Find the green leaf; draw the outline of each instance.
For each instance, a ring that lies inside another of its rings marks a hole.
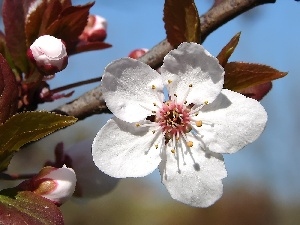
[[[64,223],[62,213],[56,205],[50,201],[32,192],[28,191],[24,191],[18,192],[16,188],[9,189],[3,190],[0,193],[0,224],[8,224],[21,225],[25,224],[36,225],[63,225]]]
[[[281,78],[288,74],[285,72],[281,72],[271,67],[266,65],[250,63],[238,62],[228,62],[225,66],[224,88],[239,92],[238,91],[255,85],[259,85],[280,78]]]
[[[37,111],[33,112],[24,112],[13,116],[0,126],[0,171],[6,169],[13,154],[16,151],[25,144],[30,142],[35,141],[53,132],[64,127],[74,124],[77,120],[75,117],[59,115],[54,113],[46,112],[40,112]]]
[[[228,43],[221,51],[218,55],[217,58],[218,59],[221,66],[225,67],[226,63],[227,63],[230,56],[231,56],[235,49],[239,41],[240,36],[241,32],[240,32],[236,34]]]
[[[196,6],[193,0],[165,0],[164,11],[164,15],[163,19],[165,23],[165,28],[167,36],[167,39],[171,45],[175,47],[179,45],[180,43],[185,42],[193,42],[200,43],[200,20]]]
[[[0,111],[1,109],[0,116],[0,124],[4,123],[5,121],[17,112],[18,106],[18,85],[15,76],[7,62],[1,54],[0,55]]]

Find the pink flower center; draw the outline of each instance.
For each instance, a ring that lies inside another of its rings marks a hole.
[[[164,103],[162,107],[159,111],[156,118],[156,122],[159,124],[162,129],[163,133],[165,134],[166,140],[172,139],[173,137],[178,138],[180,134],[186,133],[190,131],[192,129],[190,123],[190,114],[189,116],[190,109],[186,107],[186,106],[182,104],[178,104],[173,101],[168,101]]]

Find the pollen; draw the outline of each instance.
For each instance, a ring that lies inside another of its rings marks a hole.
[[[188,147],[193,147],[193,142],[192,141],[188,141],[187,144]]]
[[[197,121],[195,123],[197,127],[201,127],[203,123],[202,122],[201,120]]]

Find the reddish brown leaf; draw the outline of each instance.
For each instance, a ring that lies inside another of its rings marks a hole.
[[[104,49],[111,47],[113,45],[103,42],[79,42],[76,46],[76,48],[68,54],[70,55],[79,53],[88,51]]]
[[[288,73],[284,72],[281,72],[271,67],[266,65],[250,63],[238,62],[231,62],[226,64],[225,69],[224,88],[231,89],[229,90],[238,91],[250,87],[261,84],[269,82],[276,79],[284,77]]]
[[[78,41],[78,37],[82,32],[87,23],[88,16],[89,14],[89,10],[93,5],[95,3],[91,3],[81,6],[73,6],[65,8],[59,16],[59,18],[52,23],[47,29],[45,33],[56,37],[62,39],[66,43],[68,52],[72,49],[74,48]]]
[[[63,10],[64,9],[68,7],[72,6],[72,4],[71,0],[60,0]]]
[[[221,64],[224,68],[229,58],[231,56],[235,49],[239,41],[240,36],[241,32],[239,32],[227,43],[218,55],[217,58],[219,60],[220,66]]]
[[[23,5],[23,1],[17,0],[4,0],[2,8],[3,19],[5,30],[5,37],[6,43],[11,55],[14,62],[17,67],[24,72],[27,73],[29,68],[27,59],[26,55],[27,47],[26,47],[24,26],[25,24],[24,19],[25,17]]]
[[[193,42],[200,43],[200,20],[196,6],[193,0],[165,0],[164,11],[164,15],[163,19],[165,23],[165,28],[167,36],[169,43],[175,47],[181,43],[186,41],[187,42]]]
[[[259,101],[271,90],[272,86],[272,82],[268,82],[266,83],[262,83],[264,84],[257,85],[240,90],[239,93],[240,93],[248,97],[255,99]]]
[[[3,190],[0,193],[0,224],[8,224],[21,225],[25,224],[36,225],[63,225],[64,223],[62,214],[57,206],[53,203],[45,198],[41,197],[41,196],[28,191],[24,191],[18,192],[16,188],[9,189]]]
[[[4,123],[5,121],[17,112],[18,98],[18,86],[14,75],[10,67],[7,62],[1,54],[0,55],[0,111],[0,124]]]
[[[49,2],[45,1],[41,1],[40,4],[29,10],[25,23],[25,28],[26,40],[27,48],[42,34],[44,33],[46,29],[51,23],[57,19],[62,10],[62,6],[61,5],[60,0],[53,0]]]

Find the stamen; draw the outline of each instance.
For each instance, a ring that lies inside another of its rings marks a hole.
[[[201,127],[203,123],[202,122],[201,120],[197,121],[195,123],[197,127]]]
[[[190,89],[192,87],[194,86],[191,84],[189,84]]]
[[[155,148],[158,149],[158,144],[155,144]]]
[[[187,144],[188,147],[193,147],[193,142],[192,141],[188,141]]]
[[[156,87],[155,85],[151,85],[153,86],[151,87],[153,90],[157,88]]]
[[[172,83],[172,80],[168,80],[168,84]]]
[[[137,126],[135,127],[140,127],[142,125],[139,123],[134,124]]]

